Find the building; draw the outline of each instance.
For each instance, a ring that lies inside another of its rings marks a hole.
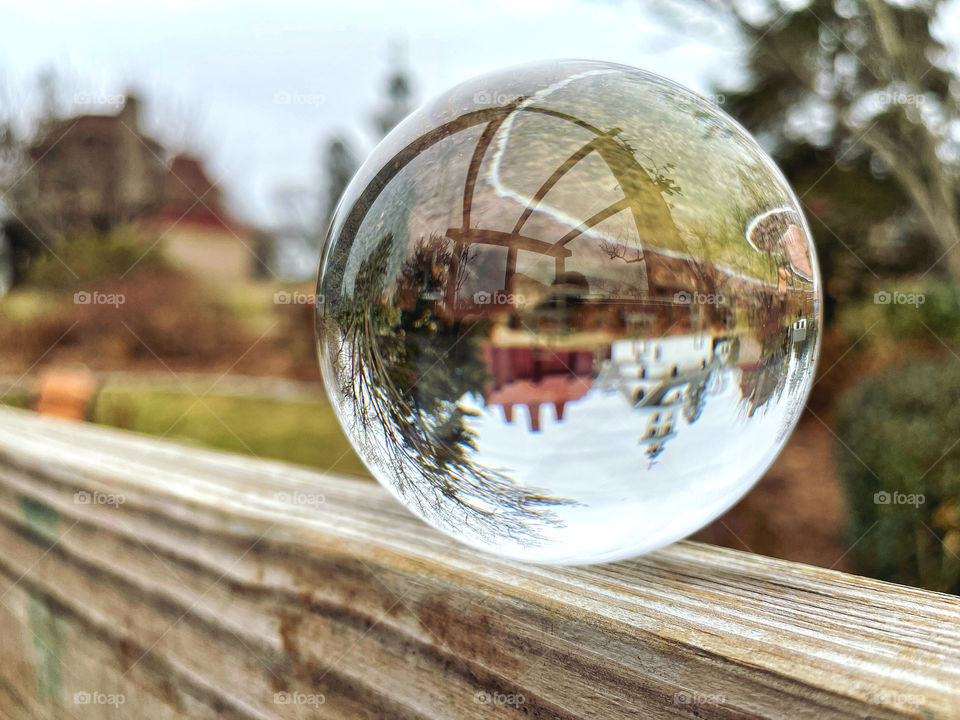
[[[85,114],[46,122],[27,152],[33,167],[16,188],[12,202],[18,221],[47,244],[72,234],[88,232],[105,233],[121,225],[136,225],[162,239],[164,251],[174,263],[205,278],[236,280],[262,274],[269,258],[269,237],[233,219],[227,210],[221,190],[210,177],[199,158],[183,152],[166,161],[167,150],[142,129],[140,100],[134,95],[127,95],[121,108],[115,114]],[[10,222],[5,227],[16,240],[19,224]]]
[[[708,382],[714,371],[728,362],[732,347],[732,339],[698,333],[637,340],[618,340],[612,344],[609,359],[602,364],[595,386],[604,391],[619,391],[647,420],[647,431],[638,439],[652,462],[663,450],[666,442],[677,434],[682,419],[689,424],[698,420],[705,402]]]
[[[228,225],[230,221],[224,208],[224,201],[221,189],[211,180],[200,158],[188,153],[184,152],[176,155],[169,161],[164,188],[164,203],[158,214],[159,218],[173,222],[185,220],[193,224],[203,224],[211,226]]]
[[[748,224],[746,231],[746,240],[758,252],[770,253],[780,258],[778,269],[778,292],[784,292],[791,283],[798,283],[802,286],[811,285],[813,278],[813,269],[806,235],[802,229],[802,220],[797,212],[786,208],[779,208],[760,214]]]
[[[203,278],[226,282],[235,282],[254,277],[263,277],[270,261],[269,252],[270,239],[264,233],[234,219],[226,206],[221,189],[210,177],[200,157],[187,153],[179,153],[170,160],[165,180],[163,204],[155,214],[145,220],[145,225],[163,238],[165,254],[176,265]]]
[[[590,390],[596,354],[591,350],[554,350],[531,347],[504,347],[487,343],[483,348],[483,355],[491,380],[484,395],[486,406],[502,406],[506,422],[513,422],[515,405],[522,405],[527,408],[531,431],[538,432],[541,427],[541,412],[544,405],[553,405],[556,419],[562,420],[566,404],[580,399]]]
[[[29,208],[30,218],[23,218],[29,225],[33,219],[41,229],[53,222],[58,230],[87,230],[106,231],[118,225],[136,220],[155,212],[162,206],[166,179],[168,171],[163,159],[163,147],[141,129],[140,101],[130,94],[117,114],[87,114],[49,122],[28,149],[28,155],[33,165],[17,195],[17,206]]]

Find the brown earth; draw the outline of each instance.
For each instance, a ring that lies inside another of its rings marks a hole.
[[[850,546],[845,529],[846,506],[833,458],[835,440],[830,430],[808,411],[803,417],[779,457],[751,492],[722,517],[696,534],[691,539],[748,551],[760,554],[850,572],[848,550]]]

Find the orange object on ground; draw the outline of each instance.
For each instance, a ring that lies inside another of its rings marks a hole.
[[[76,420],[85,420],[97,387],[95,375],[85,368],[52,368],[43,372],[38,380],[35,404],[35,410],[41,414]]]

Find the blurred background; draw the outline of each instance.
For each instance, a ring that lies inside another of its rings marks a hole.
[[[265,458],[275,458],[347,475],[370,477],[343,437],[319,383],[312,324],[315,272],[325,228],[345,185],[371,149],[409,111],[463,79],[521,62],[560,57],[592,58],[642,67],[691,87],[744,124],[779,163],[801,200],[816,241],[825,285],[825,328],[818,376],[806,411],[784,452],[749,496],[696,539],[952,593],[960,592],[960,40],[960,1],[858,0],[634,0],[511,0],[458,4],[427,0],[396,4],[366,0],[333,4],[271,3],[269,18],[253,3],[179,0],[157,9],[112,0],[81,4],[0,4],[5,33],[0,56],[0,403]]]

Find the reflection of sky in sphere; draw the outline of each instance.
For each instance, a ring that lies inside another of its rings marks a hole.
[[[730,506],[730,497],[738,497],[754,483],[744,465],[751,465],[758,473],[774,458],[784,423],[790,422],[790,403],[773,405],[763,423],[737,423],[737,442],[729,442],[731,421],[741,413],[737,371],[727,369],[723,392],[712,396],[694,425],[682,427],[657,459],[653,468],[637,439],[643,425],[638,423],[637,412],[619,393],[594,390],[566,408],[563,421],[556,421],[554,410],[548,406],[541,415],[541,432],[527,433],[529,418],[523,409],[511,423],[504,422],[501,409],[475,406],[482,415],[470,423],[479,438],[478,451],[490,465],[510,469],[516,477],[549,478],[552,493],[575,498],[583,504],[561,510],[569,527],[578,529],[575,538],[565,535],[564,542],[573,544],[577,552],[609,552],[613,558],[619,554],[610,548],[609,537],[620,532],[654,548],[660,535],[675,532],[677,526],[686,526],[690,533]],[[765,448],[761,457],[749,457],[744,448]]]

